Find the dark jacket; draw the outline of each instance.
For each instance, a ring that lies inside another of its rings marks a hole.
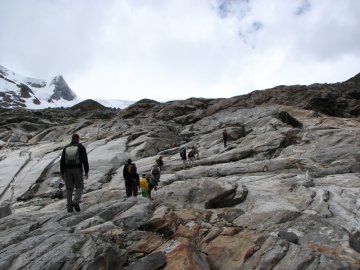
[[[71,142],[68,146],[71,145],[78,145],[79,149],[79,154],[80,164],[76,165],[70,165],[66,164],[65,159],[65,150],[67,146],[66,146],[63,150],[60,162],[60,168],[61,174],[64,174],[65,169],[70,168],[75,168],[84,169],[85,174],[87,175],[89,171],[89,168],[88,159],[85,147],[80,143],[76,142]]]
[[[182,148],[180,152],[180,155],[183,160],[186,160],[186,148]]]
[[[159,158],[156,160],[157,165],[161,170],[163,166],[163,160]]]
[[[133,165],[133,167],[136,168],[136,166],[135,163],[127,163],[124,165],[123,172],[123,176],[125,180],[125,182],[131,183],[135,183],[138,187],[140,185],[139,178],[140,178],[138,172],[137,174],[136,169],[134,171],[133,173],[130,173],[128,167],[129,165]]]

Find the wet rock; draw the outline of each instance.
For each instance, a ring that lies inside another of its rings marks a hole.
[[[278,232],[278,236],[283,239],[289,242],[296,244],[298,244],[299,237],[298,239],[298,237],[295,233],[287,231],[288,230],[281,230]]]

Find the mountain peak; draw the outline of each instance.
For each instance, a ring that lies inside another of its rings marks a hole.
[[[62,75],[58,75],[56,76],[48,82],[44,80],[26,77],[16,73],[0,65],[0,107],[7,108],[22,108],[39,109],[49,107],[58,107],[63,106],[68,107],[73,105],[78,102],[76,94],[71,90]]]
[[[64,79],[62,75],[58,75],[51,80],[50,85],[54,86],[53,94],[51,96],[49,100],[49,102],[52,102],[54,100],[58,100],[63,99],[69,101],[71,101],[77,98],[76,94],[72,91]]]

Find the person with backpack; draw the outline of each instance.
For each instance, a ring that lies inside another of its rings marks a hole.
[[[88,159],[86,150],[84,146],[80,143],[80,136],[77,134],[73,134],[72,137],[71,143],[63,149],[60,161],[60,170],[62,179],[64,179],[66,188],[67,198],[67,211],[72,213],[74,208],[78,213],[80,210],[80,204],[83,191],[84,187],[84,179],[88,179],[89,167]],[[73,200],[73,195],[74,187],[76,190],[75,195]],[[83,175],[85,172],[85,178]]]
[[[158,185],[158,181],[155,181],[157,180],[153,177],[154,176],[150,174],[147,179],[148,179],[148,198],[150,199],[154,199],[151,197],[151,193],[153,189],[157,191]]]
[[[151,192],[153,189],[157,190],[158,182],[160,181],[161,171],[161,170],[157,164],[156,162],[151,168],[150,170],[150,174],[148,178],[149,182],[148,180],[149,185],[148,192],[148,196],[151,200]]]
[[[160,155],[158,159],[156,159],[156,163],[157,165],[160,169],[161,171],[163,168],[164,163],[163,165],[162,155],[161,157]]]
[[[186,148],[184,147],[182,147],[180,151],[180,156],[182,160],[183,164],[183,168],[186,168],[186,162],[187,158],[186,155]]]
[[[228,138],[227,130],[225,128],[222,134],[223,136],[224,147],[226,147]]]
[[[151,167],[150,174],[156,181],[157,182],[161,181],[160,180],[161,172],[161,170],[157,164],[156,163]]]
[[[195,152],[196,160],[199,160],[199,145],[197,142],[197,144],[193,146],[193,148]]]
[[[125,184],[126,194],[127,197],[135,196],[135,198],[138,194],[138,190],[140,185],[139,177],[135,163],[133,163],[131,159],[128,159],[126,164],[124,165],[123,172],[123,176],[125,180]]]
[[[143,174],[141,179],[140,180],[140,186],[142,197],[147,197],[145,198],[149,197],[148,192],[149,188],[149,184],[148,180],[146,176],[146,174]]]
[[[195,153],[196,153],[193,147],[189,152],[188,155],[188,164],[191,168],[193,166],[195,158]]]

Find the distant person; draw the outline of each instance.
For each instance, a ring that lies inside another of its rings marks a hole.
[[[131,159],[128,159],[126,164],[124,165],[123,172],[123,176],[125,180],[125,184],[126,194],[127,197],[135,196],[135,198],[138,194],[138,190],[140,185],[139,178],[139,177],[135,163],[133,163]]]
[[[162,156],[158,156],[160,157],[157,159],[156,158],[156,162],[157,166],[161,169],[159,170],[163,170],[163,166],[164,164],[163,163]]]
[[[155,163],[151,168],[150,171],[150,175],[158,182],[160,181],[161,171],[160,167]]]
[[[195,156],[196,160],[199,160],[199,144],[197,144],[192,147],[192,148],[195,152]]]
[[[147,198],[149,197],[148,192],[149,188],[149,184],[146,174],[143,174],[140,180],[140,186],[142,197],[146,197]]]
[[[188,155],[188,164],[190,167],[193,166],[195,159],[195,153],[196,153],[193,147],[189,152]]]
[[[150,174],[148,177],[148,198],[152,200],[153,198],[151,194],[153,189],[157,191],[158,185],[158,181],[155,181],[157,180],[153,177],[154,176]]]
[[[224,147],[228,146],[227,145],[228,136],[227,131],[225,128],[222,134],[223,136]]]
[[[186,162],[187,158],[186,153],[186,148],[184,147],[182,147],[180,151],[180,156],[182,160],[183,164],[183,168],[186,168]]]
[[[73,134],[72,137],[71,143],[64,148],[62,152],[60,163],[60,170],[62,179],[64,179],[66,188],[67,198],[67,212],[73,212],[73,209],[78,212],[80,211],[80,203],[84,188],[84,179],[88,179],[89,168],[88,159],[85,147],[80,143],[80,136],[77,134]],[[75,195],[73,200],[73,195],[74,187],[76,190]],[[83,175],[85,172],[85,178]]]

